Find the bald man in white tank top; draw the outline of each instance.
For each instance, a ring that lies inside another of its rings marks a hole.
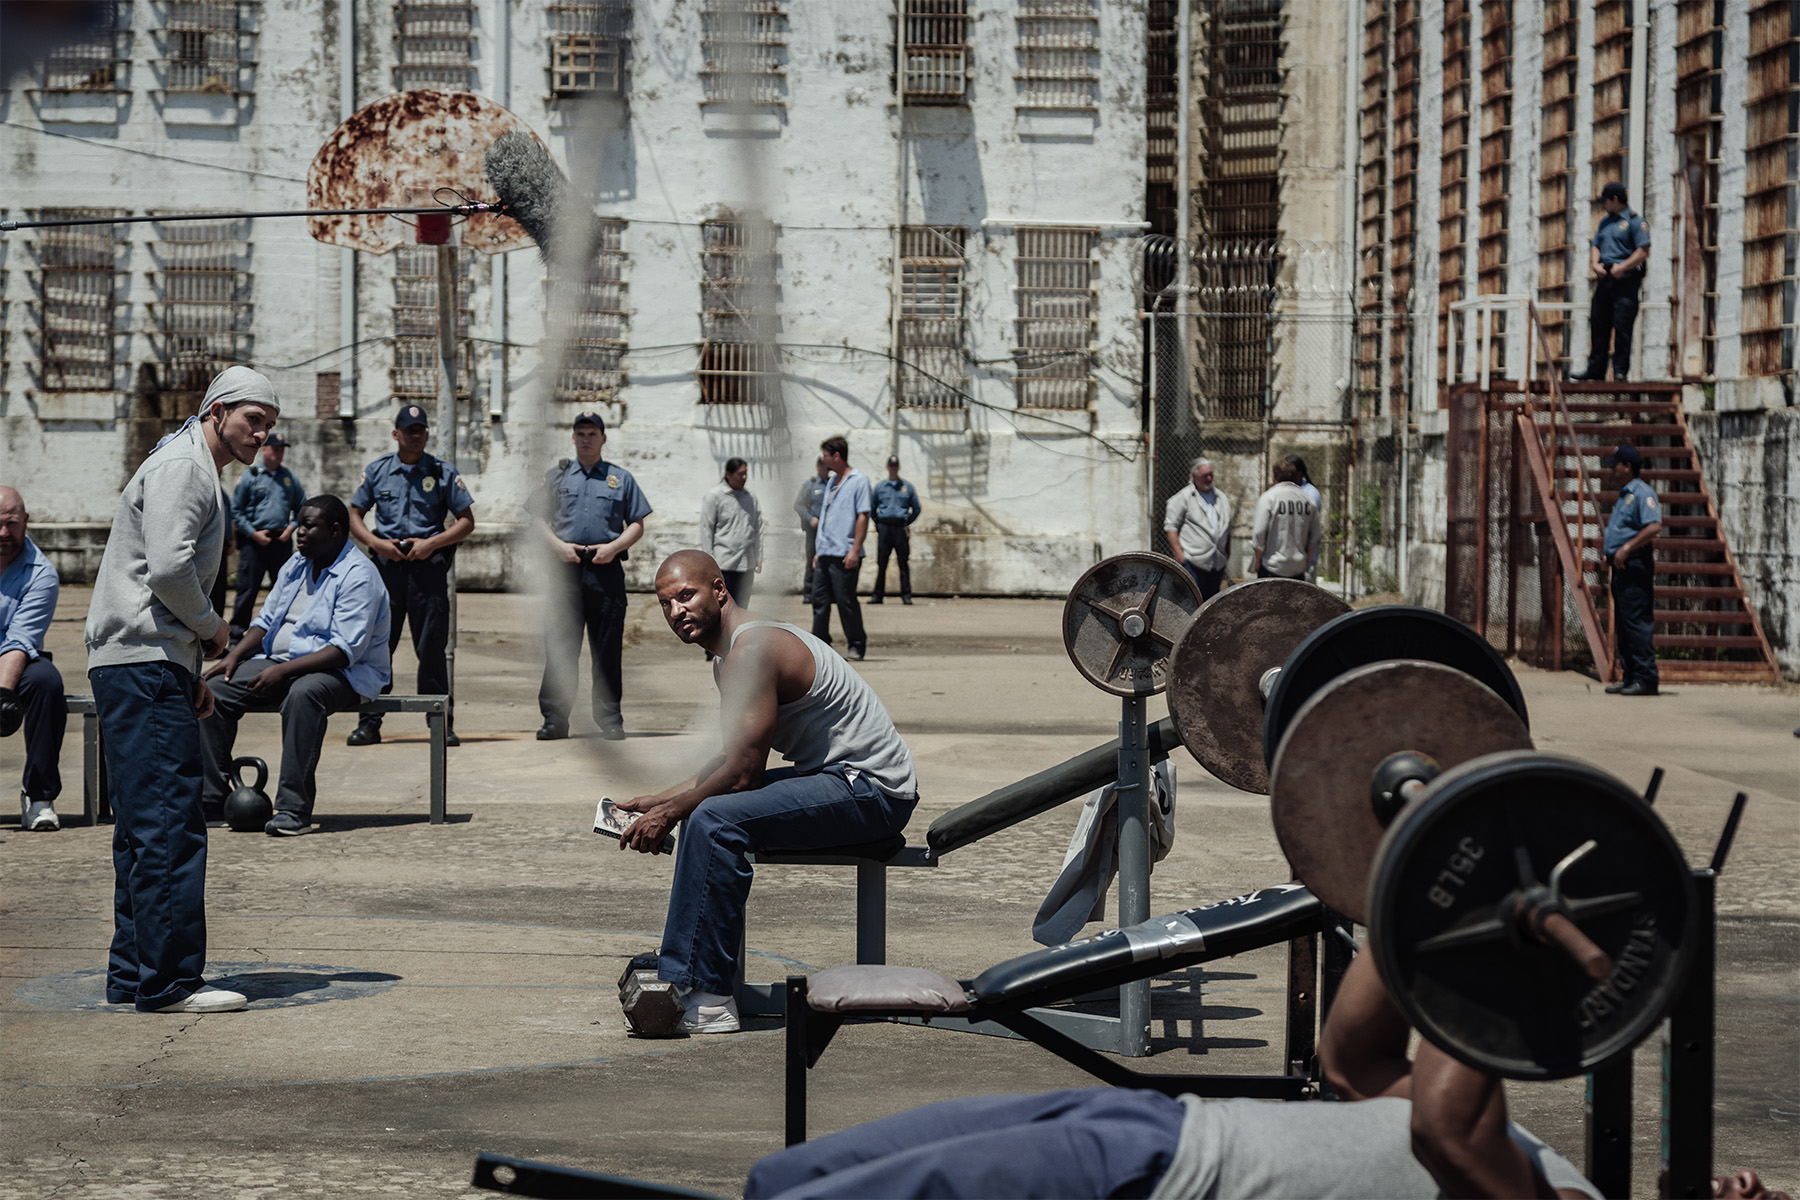
[[[807,850],[875,841],[901,834],[918,798],[912,756],[875,693],[829,645],[793,625],[760,619],[734,603],[715,560],[699,551],[680,551],[661,564],[655,582],[663,614],[678,638],[712,653],[721,702],[723,749],[694,776],[660,793],[623,802],[619,808],[644,814],[620,837],[620,847],[653,853],[677,822],[686,822],[676,847],[676,866],[660,955],[659,977],[687,990],[682,1033],[734,1032],[740,1025],[732,990],[752,873],[749,853]],[[791,765],[768,769],[771,748]]]

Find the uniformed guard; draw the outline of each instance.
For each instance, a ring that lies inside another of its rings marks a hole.
[[[1602,188],[1600,203],[1606,212],[1590,244],[1590,271],[1597,280],[1590,310],[1589,358],[1586,371],[1572,377],[1577,380],[1604,380],[1610,343],[1614,379],[1623,380],[1629,377],[1632,333],[1639,305],[1639,291],[1651,242],[1647,223],[1627,206],[1627,190],[1615,181]]]
[[[561,459],[529,502],[537,525],[561,564],[552,580],[545,616],[545,669],[538,702],[545,722],[535,735],[540,741],[566,738],[578,680],[578,662],[584,629],[589,643],[593,716],[602,737],[615,741],[625,737],[621,711],[623,629],[628,605],[622,564],[630,547],[643,536],[645,519],[653,510],[630,472],[601,457],[606,440],[604,419],[597,412],[582,412],[572,423],[576,459]]]
[[[265,576],[271,584],[293,552],[295,523],[308,494],[283,462],[288,441],[279,432],[271,434],[263,447],[259,461],[241,475],[231,498],[230,506],[239,549],[236,595],[231,622],[233,638],[241,637],[256,614],[255,605]]]
[[[1663,529],[1659,501],[1654,490],[1640,478],[1644,458],[1633,445],[1621,444],[1602,463],[1608,470],[1607,482],[1618,492],[1603,539],[1604,558],[1611,571],[1610,586],[1624,678],[1604,689],[1609,693],[1630,696],[1652,696],[1658,693],[1659,679],[1654,649],[1653,540]]]
[[[390,652],[399,645],[403,625],[410,625],[417,661],[419,694],[449,694],[450,682],[446,651],[450,632],[450,575],[456,546],[475,529],[471,498],[455,466],[424,451],[429,438],[428,417],[421,407],[409,404],[398,411],[393,435],[399,449],[369,463],[352,498],[349,510],[352,535],[374,554],[391,603]],[[381,715],[365,715],[346,741],[351,746],[365,746],[381,741]],[[459,745],[452,723],[453,711],[446,719],[448,745]],[[373,508],[381,535],[370,532],[364,517]]]

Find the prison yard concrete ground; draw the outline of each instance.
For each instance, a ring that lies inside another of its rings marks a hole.
[[[628,741],[601,741],[578,708],[575,738],[539,744],[537,606],[526,595],[462,596],[457,749],[450,752],[450,824],[428,825],[424,718],[389,717],[381,746],[344,747],[353,718],[337,717],[319,771],[318,832],[292,840],[214,830],[208,872],[210,976],[230,976],[259,999],[239,1015],[143,1016],[105,1007],[99,983],[111,930],[110,827],[27,835],[0,823],[0,1197],[466,1195],[474,1153],[486,1149],[737,1195],[749,1165],[782,1145],[782,1032],[768,1021],[731,1036],[648,1042],[625,1035],[614,986],[625,961],[657,944],[672,861],[627,854],[590,832],[596,800],[653,791],[696,765],[715,743],[716,703],[707,665],[666,630],[651,596],[633,595],[626,656]],[[1772,1185],[1800,1190],[1800,700],[1792,687],[1681,686],[1652,701],[1609,698],[1588,678],[1519,669],[1538,747],[1586,758],[1641,787],[1658,764],[1669,770],[1657,805],[1695,864],[1707,860],[1736,790],[1752,798],[1720,891],[1717,1168],[1755,1166]],[[943,811],[1114,736],[1119,704],[1078,677],[1060,645],[1060,602],[924,599],[870,610],[869,678],[914,748],[923,794],[910,839]],[[947,856],[938,868],[891,872],[889,959],[964,977],[1032,947],[1030,921],[1058,869],[1076,813],[1070,805]],[[949,1096],[1087,1085],[1089,1078],[1025,1042],[885,1024],[845,1030],[812,1074],[811,1129],[818,1134]],[[1245,1072],[1279,1070],[1285,954],[1277,947],[1157,984],[1154,1071]],[[1228,789],[1177,750],[1177,840],[1153,877],[1153,912],[1189,907],[1288,879],[1262,798]],[[760,867],[750,903],[750,975],[764,980],[853,960],[853,872],[846,868]],[[1579,1164],[1583,1160],[1582,1082],[1508,1085],[1515,1117]],[[1637,1051],[1634,1191],[1654,1194],[1660,1088],[1656,1038]],[[84,589],[65,589],[50,643],[72,691],[83,691]],[[63,762],[65,819],[80,817],[80,723],[72,722]],[[278,760],[278,718],[247,718],[239,751]],[[10,791],[20,768],[18,739],[0,743],[0,770]],[[758,609],[802,620],[799,601],[784,596]],[[408,689],[414,662],[403,649],[396,676]]]

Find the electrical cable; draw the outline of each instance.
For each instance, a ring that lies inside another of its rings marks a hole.
[[[302,183],[308,182],[303,178],[289,177],[252,169],[183,158],[139,149],[52,131],[11,121],[0,121],[0,125],[46,136],[60,138],[95,147],[190,166],[224,171],[285,182]]]

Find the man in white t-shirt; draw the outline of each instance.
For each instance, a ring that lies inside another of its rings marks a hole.
[[[1221,589],[1230,549],[1232,510],[1228,498],[1214,488],[1214,466],[1204,457],[1194,459],[1191,468],[1191,484],[1172,495],[1167,502],[1163,528],[1172,554],[1186,569],[1200,590],[1202,601],[1209,599]]]
[[[1292,462],[1284,459],[1273,466],[1273,484],[1258,500],[1253,521],[1252,566],[1258,578],[1302,578],[1310,561],[1318,552],[1322,542],[1322,525],[1318,505],[1299,487],[1299,472]]]

